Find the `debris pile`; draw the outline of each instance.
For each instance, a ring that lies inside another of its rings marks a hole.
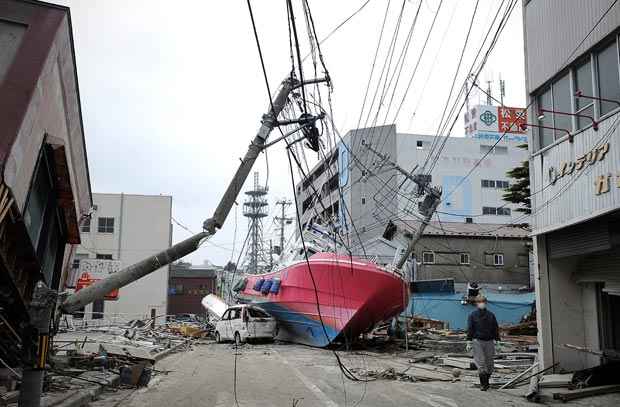
[[[132,320],[126,323],[110,323],[94,326],[63,324],[55,336],[49,359],[48,373],[44,387],[46,399],[49,405],[55,404],[57,399],[75,398],[80,401],[83,396],[87,402],[95,398],[105,390],[125,388],[135,388],[147,386],[153,377],[165,373],[154,368],[156,362],[172,352],[189,350],[213,332],[213,326],[207,322],[192,320],[177,320],[173,318],[164,324],[156,325],[153,320]]]

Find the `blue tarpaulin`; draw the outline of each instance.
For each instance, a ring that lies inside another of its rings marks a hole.
[[[418,293],[411,296],[408,307],[404,314],[408,316],[414,315],[446,322],[449,329],[458,330],[466,329],[468,315],[475,310],[475,305],[461,304],[463,293],[450,294],[434,293]],[[523,316],[531,312],[535,299],[534,293],[513,294],[495,293],[484,293],[488,300],[488,309],[494,313],[500,325],[509,325],[519,323]]]

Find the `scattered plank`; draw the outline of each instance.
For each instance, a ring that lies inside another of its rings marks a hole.
[[[448,366],[455,367],[463,369],[476,369],[476,367],[473,358],[459,357],[447,357],[442,359],[442,366]]]
[[[600,386],[581,389],[574,390],[563,393],[554,393],[553,398],[564,402],[568,401],[592,396],[601,395],[620,392],[620,385],[607,385],[605,386]]]

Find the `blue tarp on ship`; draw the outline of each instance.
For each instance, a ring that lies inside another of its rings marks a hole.
[[[467,326],[467,316],[476,309],[474,305],[462,305],[463,293],[448,294],[436,293],[416,293],[411,296],[408,307],[404,314],[410,316],[415,315],[447,322],[450,330],[464,330]],[[523,316],[531,312],[535,299],[534,293],[513,294],[497,293],[484,293],[488,300],[488,309],[494,313],[500,325],[518,324]]]

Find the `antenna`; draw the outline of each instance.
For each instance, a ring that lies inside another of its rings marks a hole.
[[[492,80],[488,80],[486,81],[487,83],[487,105],[491,106],[493,105],[492,100],[492,90],[491,85],[493,81]]]
[[[505,80],[501,79],[501,73],[500,75],[499,81],[500,91],[500,101],[502,106],[504,105],[505,89]]]

